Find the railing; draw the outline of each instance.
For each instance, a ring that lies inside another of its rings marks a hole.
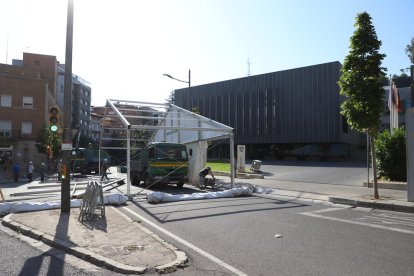
[[[101,219],[105,217],[105,206],[103,196],[102,184],[98,181],[89,181],[86,190],[85,195],[84,193],[82,204],[80,208],[80,214],[78,219],[79,221],[90,220],[94,217],[96,211],[100,212]]]

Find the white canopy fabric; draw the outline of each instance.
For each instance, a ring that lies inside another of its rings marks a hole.
[[[233,128],[230,127],[213,120],[171,104],[167,108],[164,119],[160,121],[160,129],[158,129],[154,137],[154,142],[159,142],[163,141],[168,142],[182,143],[185,144],[197,141],[214,140],[221,139],[228,136],[233,133]]]

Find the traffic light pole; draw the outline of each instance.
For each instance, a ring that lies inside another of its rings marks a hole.
[[[67,144],[72,144],[71,133],[71,105],[72,83],[72,56],[73,34],[73,18],[74,0],[68,0],[67,26],[66,37],[65,71],[64,78],[64,125],[63,123],[64,130],[63,134],[62,143]],[[71,150],[66,149],[62,151],[62,161],[66,166],[65,175],[62,180],[61,189],[61,212],[63,213],[70,212],[70,162]]]

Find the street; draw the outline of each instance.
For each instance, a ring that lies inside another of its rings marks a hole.
[[[358,208],[341,205],[334,205],[324,201],[318,202],[301,198],[291,198],[273,195],[186,201],[155,204],[148,204],[145,195],[147,190],[132,186],[135,199],[124,206],[117,207],[119,211],[133,219],[141,221],[142,225],[155,233],[187,254],[189,259],[188,266],[180,269],[170,275],[354,275],[411,275],[414,270],[412,259],[414,255],[414,214]],[[360,164],[353,164],[318,162],[267,162],[261,167],[266,179],[237,179],[237,183],[248,182],[265,187],[293,190],[300,190],[303,185],[312,186],[314,190],[322,194],[328,194],[335,189],[345,194],[351,189],[366,189],[368,194],[370,189],[361,187],[366,175],[366,169]],[[63,260],[50,257],[56,250],[37,251],[28,245],[6,235],[0,232],[0,238],[5,245],[7,254],[1,260],[2,271],[8,271],[7,275],[25,275],[27,261],[32,261],[39,275],[61,274],[80,275],[114,275],[107,270],[95,268],[91,271],[77,261],[67,263],[72,257],[66,254]],[[150,189],[164,192],[190,194],[199,190],[186,184],[182,189],[171,187],[153,187]],[[43,201],[48,197],[55,199],[59,197],[59,193],[44,194]],[[2,268],[12,269],[7,266],[7,260],[13,260],[14,270],[10,271]],[[110,178],[123,177],[117,174],[115,169],[111,168]],[[18,254],[12,249],[15,242],[17,249],[26,253]],[[26,184],[17,187],[18,191],[26,191]],[[124,191],[126,184],[115,189]],[[35,198],[39,195],[24,195]],[[14,190],[5,190],[9,193]]]
[[[414,214],[370,210],[360,208],[354,209],[342,206],[334,207],[297,200],[288,201],[277,198],[247,197],[223,199],[168,203],[153,205],[147,204],[143,198],[121,209],[128,215],[134,217],[134,212],[151,223],[142,222],[144,225],[184,251],[190,256],[190,266],[173,274],[175,275],[260,275],[411,275],[414,270],[412,259],[414,255]],[[171,235],[150,224],[152,223],[168,231]],[[216,258],[209,258],[210,254]]]

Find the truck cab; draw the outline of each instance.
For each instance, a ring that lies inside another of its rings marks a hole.
[[[130,164],[131,168],[131,181],[133,185],[139,185],[143,181],[145,186],[148,186],[152,184],[175,184],[179,187],[182,187],[188,180],[188,155],[186,145],[176,143],[154,142],[149,144],[146,148],[139,150],[131,156]]]

